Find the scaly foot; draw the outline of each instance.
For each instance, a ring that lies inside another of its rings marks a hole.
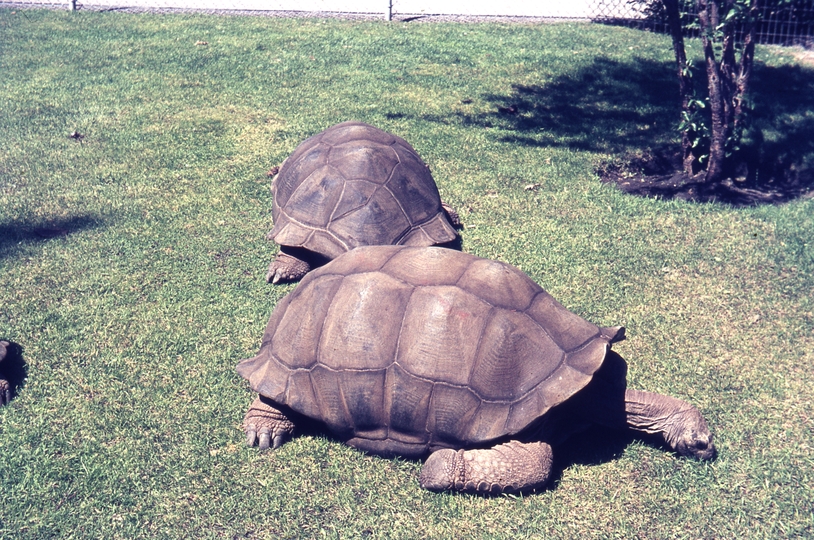
[[[552,450],[548,444],[539,442],[529,443],[511,441],[489,449],[468,451],[445,449],[432,453],[421,470],[420,484],[423,488],[435,491],[459,491],[473,493],[492,494],[525,491],[544,486],[549,477],[552,463]]]
[[[305,261],[286,253],[280,251],[270,265],[266,278],[267,282],[275,284],[281,281],[296,281],[305,276],[310,269],[310,265]]]
[[[260,450],[265,450],[271,447],[275,449],[282,445],[293,433],[294,425],[285,414],[276,408],[260,395],[250,406],[244,418],[243,426],[246,434],[246,442],[248,446],[252,446],[257,442]]]

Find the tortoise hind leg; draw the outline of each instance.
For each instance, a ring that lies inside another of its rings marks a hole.
[[[271,447],[276,449],[292,435],[294,428],[294,424],[284,412],[274,406],[262,396],[258,396],[250,406],[244,418],[243,427],[246,434],[246,441],[248,446],[253,446],[256,441],[261,451]]]
[[[267,282],[275,284],[281,281],[295,281],[299,280],[306,275],[312,266],[303,258],[298,257],[290,252],[292,250],[287,250],[281,249],[270,264],[266,278]]]
[[[467,451],[463,450],[442,449],[431,454],[424,465],[420,475],[420,483],[423,488],[433,491],[456,491],[485,494],[507,493],[531,490],[545,485],[550,475],[552,464],[552,451],[550,445],[540,442],[522,443],[515,440],[489,449]]]

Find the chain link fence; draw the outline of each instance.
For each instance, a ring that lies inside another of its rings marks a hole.
[[[762,0],[761,17],[757,29],[757,40],[764,44],[799,45],[809,48],[814,48],[814,0]],[[600,20],[606,23],[637,27],[664,33],[670,32],[668,26],[661,2],[652,0],[616,0],[623,1],[636,9],[640,15],[638,18],[618,18],[606,13],[599,13],[593,20]],[[697,23],[698,9],[696,0],[678,0],[683,17],[683,26],[687,35],[697,37],[698,33]]]
[[[327,16],[349,18],[383,18],[387,20],[469,20],[556,21],[575,20],[627,26],[661,32],[667,32],[667,26],[659,0],[572,0],[565,2],[558,0],[349,0],[60,0],[0,0],[0,7],[38,7],[51,9],[145,11],[155,12],[184,11],[274,16]],[[766,44],[799,45],[814,49],[814,0],[764,0],[763,17],[758,33],[759,42]],[[685,13],[686,33],[693,35],[693,23],[697,16],[695,0],[679,0]]]

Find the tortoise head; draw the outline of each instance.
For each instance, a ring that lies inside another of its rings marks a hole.
[[[713,443],[713,437],[705,420],[698,410],[694,409],[690,411],[682,411],[675,420],[674,428],[668,436],[669,441],[673,447],[680,455],[701,460],[710,460],[716,457],[716,449]]]

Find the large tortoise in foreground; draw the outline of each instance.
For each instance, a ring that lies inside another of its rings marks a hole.
[[[266,279],[271,282],[298,280],[312,268],[356,247],[366,245],[395,245],[428,246],[454,242],[458,237],[455,226],[459,225],[457,214],[442,202],[435,182],[428,168],[411,145],[401,138],[362,122],[350,121],[335,125],[301,143],[283,163],[272,182],[274,227],[267,235],[282,247],[270,265]]]
[[[259,394],[243,420],[248,444],[278,448],[300,423],[316,420],[345,443],[370,453],[418,458],[429,454],[419,481],[424,488],[490,493],[529,490],[545,485],[550,473],[553,446],[592,423],[662,436],[667,444],[681,455],[710,460],[716,454],[708,426],[698,410],[680,399],[626,388],[624,360],[610,350],[610,344],[625,337],[622,327],[600,328],[571,313],[523,273],[512,266],[448,249],[381,246],[357,248],[312,272],[273,311],[257,356],[241,361],[237,370]]]

